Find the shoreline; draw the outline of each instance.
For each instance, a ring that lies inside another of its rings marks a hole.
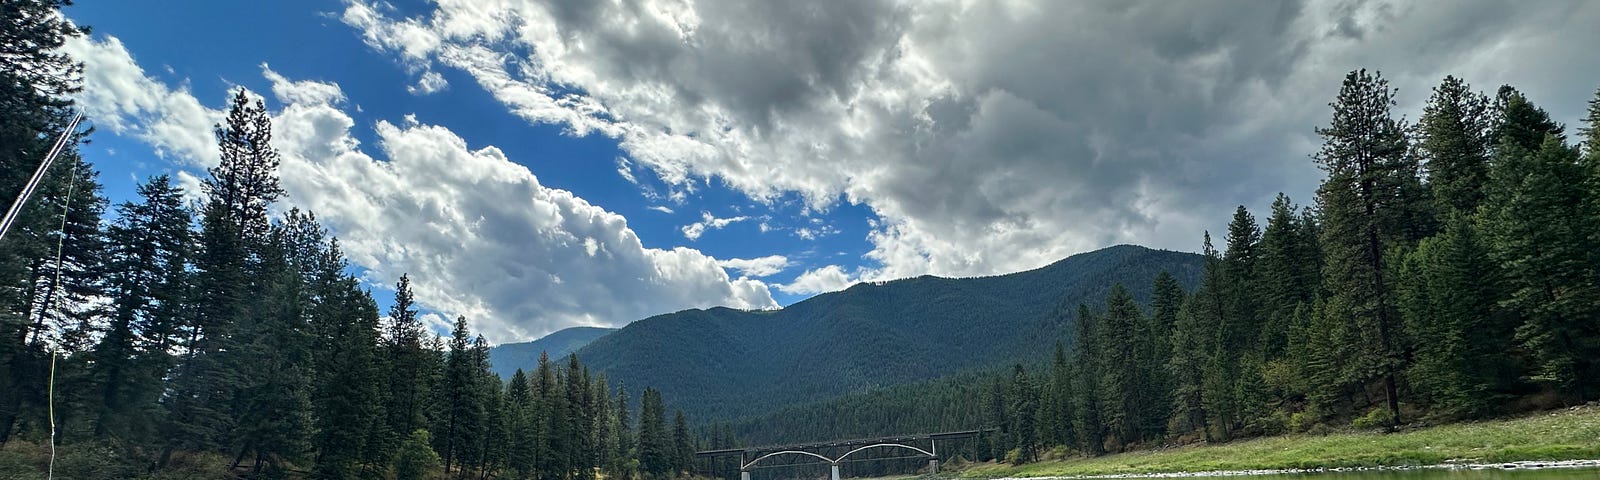
[[[1600,468],[1600,458],[1579,460],[1547,461],[1523,461],[1496,463],[1450,463],[1416,466],[1335,467],[1331,468],[1297,469],[1221,470],[1215,471],[1107,474],[1024,477],[1013,476],[988,478],[988,480],[1057,480],[1102,479],[1175,478],[1242,477],[1270,475],[1400,471],[1423,470],[1502,470],[1507,471],[1565,469]]]

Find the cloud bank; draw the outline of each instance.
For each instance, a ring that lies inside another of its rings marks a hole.
[[[1320,174],[1307,157],[1318,142],[1311,129],[1326,122],[1327,108],[1345,71],[1358,68],[1382,69],[1401,91],[1402,111],[1417,112],[1429,89],[1448,73],[1463,76],[1485,90],[1510,82],[1532,94],[1560,118],[1574,118],[1600,78],[1600,63],[1588,46],[1600,44],[1600,5],[1592,2],[1453,2],[1446,4],[1376,1],[1241,3],[1237,2],[876,0],[840,2],[708,0],[439,0],[422,16],[399,17],[381,2],[349,0],[340,18],[370,46],[415,72],[458,69],[528,122],[563,125],[576,135],[601,134],[619,139],[630,160],[674,187],[691,189],[696,178],[715,178],[759,201],[795,192],[816,212],[846,202],[868,206],[875,215],[864,269],[815,269],[791,288],[809,293],[855,281],[932,274],[959,276],[991,274],[1037,267],[1077,252],[1123,242],[1194,251],[1201,229],[1220,227],[1235,204],[1263,208],[1279,190],[1306,202]]]
[[[280,172],[290,205],[310,210],[341,239],[341,246],[372,283],[388,285],[409,271],[419,303],[446,316],[466,315],[493,342],[529,339],[571,325],[617,325],[663,311],[719,305],[750,309],[777,307],[765,283],[748,277],[731,278],[718,261],[691,248],[645,249],[626,220],[566,191],[541,185],[536,175],[492,146],[471,147],[455,132],[408,117],[397,124],[381,120],[375,123],[376,146],[364,149],[351,132],[358,125],[346,111],[344,92],[335,83],[287,79],[263,64],[262,73],[278,106],[274,121],[275,144],[283,156]],[[147,77],[117,38],[72,40],[66,50],[85,62],[86,92],[78,101],[95,123],[142,140],[173,155],[191,170],[217,163],[210,127],[223,113],[206,107],[189,92]],[[227,92],[217,92],[218,105]]]

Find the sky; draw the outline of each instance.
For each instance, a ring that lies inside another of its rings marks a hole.
[[[1433,86],[1453,74],[1486,92],[1511,83],[1559,120],[1574,126],[1600,83],[1600,3],[1583,1],[1309,2],[754,0],[288,0],[271,2],[78,2],[63,14],[93,31],[64,48],[86,66],[78,103],[96,130],[81,154],[96,165],[111,201],[128,200],[137,183],[153,175],[170,174],[192,194],[218,154],[212,133],[231,91],[242,87],[263,99],[272,113],[286,208],[310,209],[337,236],[355,271],[385,305],[400,274],[410,274],[417,299],[437,327],[460,314],[493,343],[527,341],[567,326],[612,326],[692,307],[776,308],[853,284],[922,275],[981,276],[1038,268],[1070,255],[1121,243],[1196,252],[1203,231],[1220,231],[1237,205],[1262,213],[1279,191],[1306,205],[1322,175],[1311,159],[1341,80],[1352,69],[1379,70],[1399,91],[1397,113],[1414,120]]]

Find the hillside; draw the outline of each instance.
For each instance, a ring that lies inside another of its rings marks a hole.
[[[1041,359],[1057,341],[1069,342],[1075,305],[1100,302],[1114,283],[1125,283],[1141,303],[1148,300],[1152,278],[1165,269],[1191,287],[1202,268],[1200,255],[1123,245],[1077,255],[1039,269],[998,276],[960,279],[926,276],[874,284],[859,284],[843,291],[823,294],[776,311],[741,311],[724,308],[688,310],[639,320],[578,350],[582,361],[627,387],[653,385],[699,422],[745,417],[789,405],[808,403],[873,389],[926,380],[986,366]]]
[[[508,380],[518,368],[529,369],[536,365],[541,353],[546,353],[553,358],[564,357],[603,336],[616,330],[611,328],[591,327],[571,327],[557,331],[533,341],[498,345],[491,348],[489,352],[491,371]]]

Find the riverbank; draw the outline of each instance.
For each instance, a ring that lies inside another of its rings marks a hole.
[[[1243,473],[1386,467],[1459,466],[1600,459],[1600,409],[1591,407],[1543,413],[1519,418],[1435,426],[1389,434],[1370,432],[1353,432],[1324,435],[1289,435],[1214,445],[1195,445],[1159,450],[1132,452],[1098,457],[1043,461],[1024,465],[975,464],[950,474],[963,478],[1071,477],[1217,472]]]

